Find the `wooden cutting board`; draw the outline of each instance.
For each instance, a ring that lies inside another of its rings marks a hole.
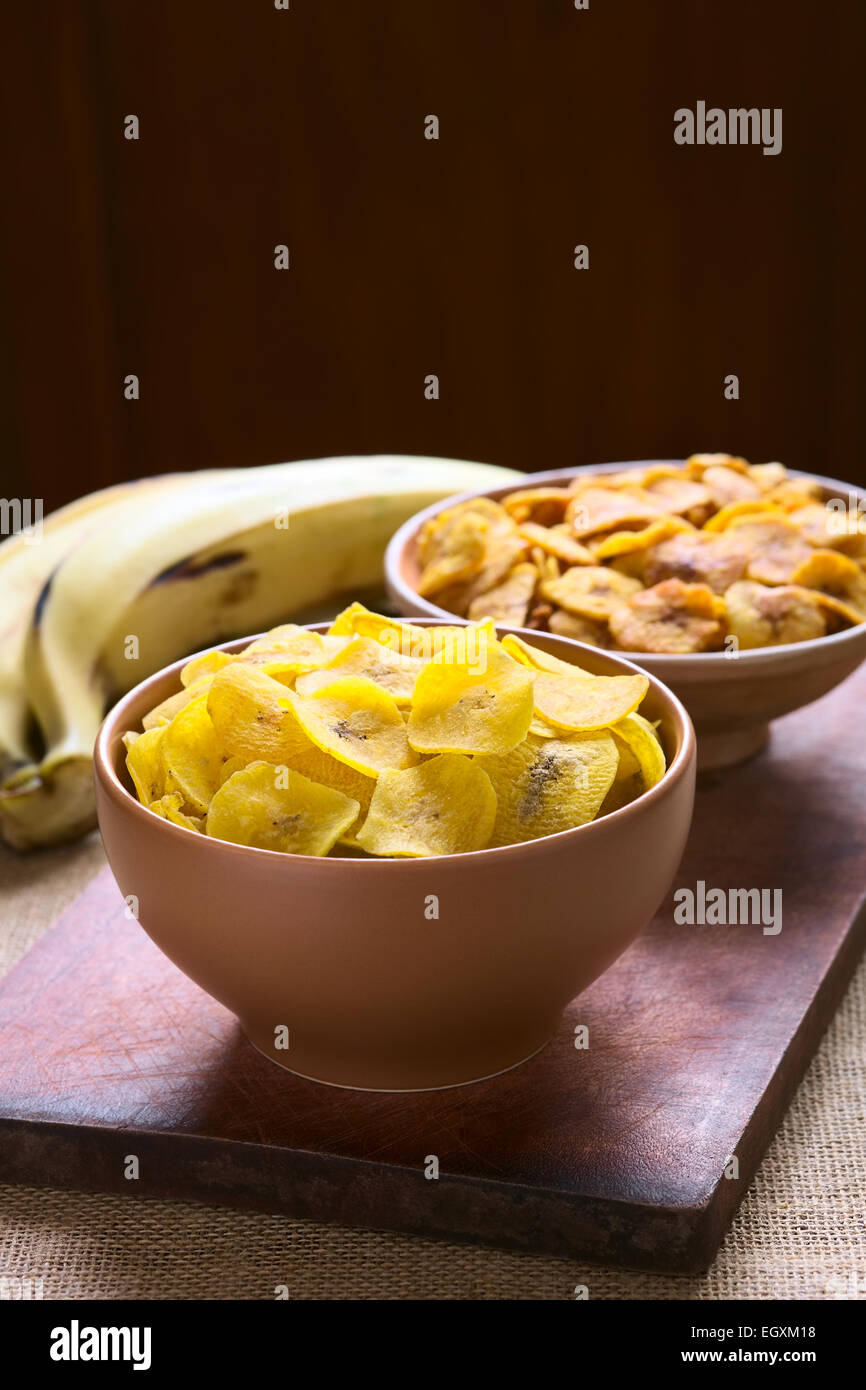
[[[635,946],[571,1006],[555,1040],[529,1063],[483,1084],[413,1095],[356,1093],[295,1078],[262,1057],[245,1041],[234,1019],[177,971],[125,915],[114,880],[106,870],[0,986],[0,1178],[8,1181],[235,1205],[348,1224],[414,1232],[678,1272],[707,1267],[855,966],[866,935],[866,743],[862,736],[866,668],[830,696],[776,724],[769,750],[751,762],[701,782],[691,838],[675,887],[782,889],[782,931],[765,935],[761,925],[676,925],[671,897]],[[124,1177],[126,1155],[139,1158],[139,1178]],[[588,1048],[574,1047],[579,1025],[588,1028]],[[439,1178],[428,1178],[429,1156],[438,1158]],[[733,1154],[739,1176],[723,1176]],[[533,904],[526,902],[527,930],[532,931]]]

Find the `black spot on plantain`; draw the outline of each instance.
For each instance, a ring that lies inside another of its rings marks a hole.
[[[225,551],[206,559],[200,559],[195,555],[188,556],[163,570],[151,582],[150,587],[180,580],[193,579],[211,571],[227,568],[238,564],[248,558],[244,550]]]
[[[33,614],[33,625],[38,628],[41,622],[55,576],[57,572],[56,567],[44,582],[36,601]]]

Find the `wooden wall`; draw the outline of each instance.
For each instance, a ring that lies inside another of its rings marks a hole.
[[[439,453],[536,468],[723,448],[866,482],[862,453],[866,221],[862,193],[862,60],[866,7],[856,0],[592,0],[584,13],[569,0],[293,0],[287,13],[265,0],[16,0],[4,9],[5,64],[0,107],[6,151],[0,224],[0,452],[3,495],[42,496],[48,507],[115,480],[167,470],[363,451]],[[675,146],[673,111],[702,99],[711,105],[783,107],[783,151]],[[274,244],[290,245],[291,270],[274,270]],[[123,399],[125,374],[140,376],[141,400]],[[589,245],[590,270],[573,269],[574,244]],[[124,140],[124,116],[139,115],[140,140]],[[724,400],[725,374],[738,374],[740,400]],[[426,374],[440,376],[440,400],[424,400]],[[439,142],[424,140],[425,115],[439,116]]]

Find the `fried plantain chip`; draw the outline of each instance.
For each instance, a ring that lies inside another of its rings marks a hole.
[[[173,695],[167,698],[151,710],[143,717],[142,724],[145,730],[169,724],[179,710],[189,703],[199,695],[209,690],[213,677],[209,675],[205,675]]]
[[[424,667],[416,683],[408,729],[409,743],[418,753],[461,752],[496,753],[509,751],[526,736],[533,714],[533,673],[528,668],[513,660],[497,641],[487,640],[483,663],[473,664],[453,658],[460,657],[459,644],[446,649]]]
[[[534,686],[535,714],[547,723],[566,731],[587,732],[617,723],[640,704],[648,688],[648,679],[643,675],[603,677],[589,675],[572,668],[569,672],[552,673],[543,669],[537,673]]]
[[[217,671],[234,661],[236,657],[225,652],[217,650],[211,650],[189,660],[182,669],[180,675],[181,682],[184,687],[190,687],[198,682],[203,677],[213,676]]]
[[[510,845],[561,832],[587,823],[594,819],[614,780],[619,758],[613,739],[607,731],[556,738],[539,738],[531,734],[510,753],[475,757],[474,764],[487,773],[496,795],[496,815],[490,840],[492,846]]]
[[[533,597],[537,581],[537,570],[533,564],[522,563],[515,566],[505,580],[493,589],[472,601],[469,607],[468,616],[473,621],[488,618],[499,624],[520,627],[525,626],[529,607]]]
[[[796,568],[792,577],[793,583],[816,591],[822,604],[850,622],[856,624],[866,620],[866,577],[858,564],[851,558],[833,550],[813,550],[809,556]]]
[[[475,761],[457,754],[443,753],[404,771],[386,770],[379,776],[364,824],[357,835],[357,843],[370,854],[398,857],[417,857],[464,853],[484,848],[489,841],[496,815],[496,797],[489,777]]]
[[[563,609],[559,608],[553,610],[546,625],[551,633],[602,648],[610,647],[610,635],[606,623],[589,619],[570,613]]]
[[[807,589],[799,586],[787,585],[770,587],[754,581],[747,580],[734,583],[725,595],[729,633],[737,639],[738,647],[744,650],[803,641],[824,635],[827,626],[821,612],[817,596]]]
[[[787,474],[785,466],[778,462],[770,462],[762,464],[748,466],[748,475],[758,486],[763,493],[769,491],[785,481]]]
[[[208,712],[227,755],[241,757],[246,762],[261,760],[284,764],[293,753],[302,752],[308,745],[308,739],[292,713],[281,704],[287,687],[257,667],[238,662],[220,671],[214,678],[207,696]]]
[[[643,486],[646,491],[663,502],[665,511],[680,516],[685,516],[692,520],[703,521],[712,509],[713,501],[711,492],[704,484],[685,477],[680,469],[662,473],[658,470],[650,470],[644,478]]]
[[[579,616],[597,620],[605,620],[623,600],[640,590],[641,586],[639,582],[606,567],[592,566],[571,569],[559,578],[543,582],[541,586],[542,596],[549,601]]]
[[[706,584],[686,584],[674,577],[633,595],[613,612],[609,621],[610,630],[620,649],[628,651],[679,654],[717,649],[722,643],[725,605]]]
[[[629,530],[613,532],[594,544],[593,551],[596,560],[611,559],[637,551],[647,550],[676,533],[683,532],[691,535],[695,534],[694,528],[678,516],[662,517],[639,530]]]
[[[358,802],[340,791],[316,783],[298,772],[263,761],[257,761],[232,775],[214,795],[207,815],[206,832],[209,836],[239,844],[280,852],[317,856],[326,855],[338,840],[357,820],[360,809]]]
[[[421,658],[406,656],[368,637],[356,636],[333,658],[323,667],[298,677],[294,688],[303,698],[340,676],[363,676],[377,684],[391,696],[398,705],[409,705],[417,676],[423,665]]]
[[[404,769],[418,760],[407,742],[406,726],[397,704],[383,688],[364,676],[341,676],[304,698],[292,691],[286,690],[280,703],[290,711],[311,742],[330,755],[361,773],[375,778],[386,768]],[[428,667],[423,667],[418,679],[422,678]]]
[[[593,553],[573,537],[570,527],[564,524],[545,527],[533,522],[524,522],[519,529],[520,535],[524,540],[569,565],[590,565],[594,563]]]
[[[473,513],[463,513],[446,529],[444,535],[439,537],[434,555],[425,565],[417,585],[417,592],[423,597],[430,597],[452,584],[462,582],[476,574],[485,557],[487,524],[481,517]]]
[[[683,470],[687,476],[701,480],[708,469],[714,467],[724,467],[748,476],[749,472],[749,466],[746,460],[739,457],[721,453],[703,453],[690,456],[685,462]]]
[[[732,544],[744,546],[749,554],[746,577],[767,584],[782,584],[790,582],[796,569],[812,552],[812,548],[787,518],[769,517],[759,518],[743,517],[732,520],[726,534]]]
[[[181,792],[185,801],[197,812],[206,812],[211,799],[219,786],[221,769],[226,755],[220,738],[208,712],[209,693],[200,695],[179,711],[165,729],[161,750],[166,772],[166,790]],[[231,666],[223,669],[227,672],[237,669]]]
[[[666,760],[656,728],[645,717],[633,711],[611,728],[610,732],[617,743],[624,775],[634,772],[633,764],[637,765],[643,790],[649,790],[661,780],[666,770]],[[626,756],[625,748],[630,756]]]
[[[751,518],[773,519],[786,518],[785,510],[764,498],[737,501],[724,506],[707,521],[703,529],[705,533],[723,532],[734,522],[746,517]]]
[[[291,630],[293,625],[287,625],[266,635],[252,644],[241,653],[238,659],[244,663],[258,666],[267,674],[284,684],[291,684],[295,677],[319,669],[334,658],[347,644],[348,637],[324,635],[302,629]]]
[[[150,809],[163,818],[183,827],[199,833],[204,833],[205,821],[203,817],[186,813],[182,808],[185,803],[181,792],[171,792],[150,803]]]
[[[712,500],[716,507],[720,508],[739,501],[760,497],[759,485],[745,473],[734,469],[728,463],[724,465],[713,465],[704,469],[701,479],[702,484],[709,490]]]
[[[571,675],[576,672],[583,675],[590,675],[575,663],[567,662],[546,651],[536,643],[530,643],[513,634],[506,634],[502,639],[502,647],[513,659],[530,668],[555,674]]]
[[[628,524],[646,523],[659,517],[666,510],[659,499],[637,487],[630,486],[621,489],[599,486],[600,479],[594,479],[594,485],[586,487],[575,493],[567,509],[565,519],[578,539],[604,531],[621,528]]]
[[[721,594],[734,582],[744,575],[750,556],[749,547],[745,542],[727,534],[719,535],[694,530],[672,536],[655,547],[648,556],[644,571],[644,582],[650,587],[665,579],[676,578],[689,583],[702,583]]]
[[[572,498],[572,494],[567,488],[557,487],[540,487],[519,490],[504,497],[502,504],[514,522],[520,526],[527,522],[543,527],[550,527],[563,522],[567,508]]]
[[[147,730],[143,734],[128,733],[123,736],[123,742],[127,751],[126,764],[140,802],[147,807],[166,794],[166,771],[163,755],[163,743],[166,725],[161,725]]]

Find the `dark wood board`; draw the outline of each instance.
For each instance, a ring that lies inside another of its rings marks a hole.
[[[778,935],[764,935],[761,926],[676,926],[670,899],[636,945],[571,1006],[555,1040],[529,1063],[483,1084],[415,1095],[356,1093],[301,1080],[276,1068],[247,1043],[234,1019],[177,971],[124,914],[115,882],[105,870],[0,986],[0,1178],[7,1181],[228,1204],[353,1225],[393,1229],[678,1272],[707,1267],[849,978],[866,937],[866,792],[866,745],[862,737],[866,668],[823,701],[776,724],[769,749],[755,760],[701,782],[690,843],[675,886],[782,889],[784,926]],[[124,1179],[124,1156],[139,1155],[140,1179]],[[589,1049],[573,1046],[578,1023],[589,1026]],[[439,1159],[439,1180],[423,1176],[428,1154]],[[738,1158],[739,1178],[722,1176],[731,1154]]]

